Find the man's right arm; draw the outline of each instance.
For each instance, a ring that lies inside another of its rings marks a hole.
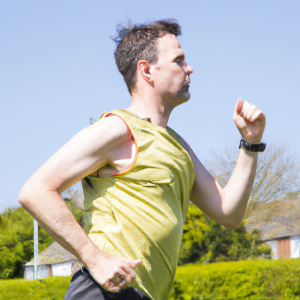
[[[67,250],[72,253],[77,257],[86,265],[96,281],[105,287],[117,291],[120,289],[112,280],[121,276],[129,283],[135,278],[135,272],[130,268],[132,261],[122,257],[113,257],[106,254],[99,249],[88,237],[76,220],[65,202],[61,196],[62,192],[75,183],[106,165],[110,163],[111,158],[110,153],[117,148],[121,147],[132,139],[131,134],[126,125],[120,118],[115,117],[104,118],[80,132],[76,135],[46,162],[41,168],[37,170],[27,182],[22,189],[19,196],[19,203],[34,217],[47,233],[57,241]]]

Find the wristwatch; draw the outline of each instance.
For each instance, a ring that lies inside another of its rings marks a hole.
[[[264,152],[266,148],[266,143],[254,144],[247,142],[243,139],[241,139],[239,147],[240,149],[241,147],[247,151],[252,152]]]

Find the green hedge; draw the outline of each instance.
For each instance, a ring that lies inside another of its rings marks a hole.
[[[271,300],[276,299],[288,300],[286,299],[300,300],[300,262],[298,259],[273,261],[269,260],[246,261],[223,263],[216,263],[208,265],[188,265],[178,268],[173,289],[171,294],[168,300],[230,300],[244,299],[251,300]]]
[[[266,260],[233,262],[227,263],[216,263],[208,265],[185,265],[178,268],[174,285],[169,300],[225,300],[223,299],[271,300],[275,299],[282,300],[300,300],[300,259],[271,261]],[[37,280],[0,280],[0,299],[32,299],[58,300],[63,298],[70,281],[70,277],[52,277],[54,278],[45,279],[40,282]]]
[[[69,285],[71,277],[53,277],[48,279],[44,279],[40,282],[39,280],[26,280],[22,279],[10,280],[0,280],[0,299],[10,300],[14,299],[15,300],[42,300],[59,300],[64,298],[64,295]]]

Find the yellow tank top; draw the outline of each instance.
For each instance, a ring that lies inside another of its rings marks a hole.
[[[143,263],[136,269],[138,289],[154,300],[166,300],[171,290],[175,275],[185,219],[190,194],[194,181],[195,175],[192,161],[182,141],[176,133],[168,127],[166,129],[141,119],[135,114],[126,110],[116,109],[112,113],[122,118],[130,129],[138,149],[136,160],[132,167],[125,172],[110,177],[100,178],[89,176],[82,180],[84,195],[84,211],[83,219],[90,238],[99,248],[109,255],[125,257],[132,260],[142,259]]]

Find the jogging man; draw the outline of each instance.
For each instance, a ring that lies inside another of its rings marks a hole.
[[[82,130],[47,161],[25,184],[19,196],[19,201],[47,232],[66,249],[77,256],[83,268],[74,275],[65,299],[143,299],[166,300],[172,287],[176,269],[186,212],[190,200],[208,216],[228,228],[235,229],[241,224],[255,177],[258,153],[266,147],[261,141],[265,126],[265,115],[255,106],[238,98],[233,118],[243,140],[234,172],[225,188],[221,188],[201,163],[187,143],[167,126],[172,109],[190,99],[189,86],[192,69],[185,60],[184,53],[177,38],[182,30],[175,20],[162,20],[149,24],[118,28],[117,48],[115,54],[117,66],[123,76],[132,97],[132,105],[126,110],[118,109],[110,113],[104,113],[100,121]],[[88,236],[76,221],[61,195],[63,191],[81,179],[84,193],[84,222],[88,232]],[[133,263],[138,259],[143,263],[133,270]],[[135,279],[135,287],[127,286]]]

